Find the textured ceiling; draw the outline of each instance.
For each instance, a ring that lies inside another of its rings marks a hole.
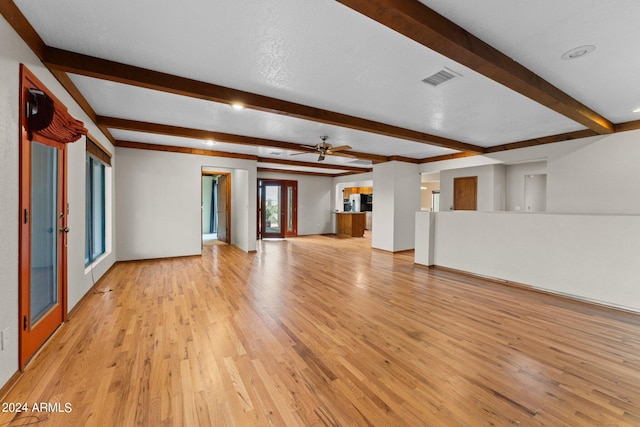
[[[640,58],[635,47],[635,42],[640,39],[640,2],[633,0],[604,1],[598,0],[538,0],[533,2],[528,0],[457,0],[453,2],[445,0],[422,0],[421,2],[459,25],[523,65],[615,123],[638,120],[640,116],[632,111],[640,106],[640,89],[638,85],[640,73]],[[583,45],[595,45],[595,51],[589,55],[575,60],[563,60],[561,55],[570,50]]]
[[[48,46],[361,118],[485,148],[583,130],[587,127],[441,54],[334,0],[152,1],[51,0],[44,2],[18,0],[14,2]],[[606,2],[592,0],[538,1],[514,0],[460,1],[422,0],[424,4],[449,19],[614,123],[639,119],[631,110],[640,106],[639,88],[640,56],[627,54],[629,44],[639,36],[640,2],[629,0]],[[72,74],[71,79],[97,115],[307,145],[317,144],[320,135],[328,135],[334,145],[350,144],[357,153],[425,159],[459,152],[452,149],[266,111],[231,109],[230,105]],[[196,148],[199,144],[192,139],[113,129],[109,130],[116,140]],[[313,163],[317,155],[290,156],[293,151],[275,155],[273,148],[219,143],[215,150]],[[446,66],[463,76],[434,89],[420,80]],[[597,46],[593,54],[569,62],[560,58],[565,51],[586,43]],[[332,157],[339,165],[346,160]],[[420,3],[402,0],[402,4]]]

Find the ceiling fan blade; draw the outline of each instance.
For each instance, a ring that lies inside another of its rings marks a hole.
[[[318,152],[318,147],[316,146],[300,145],[299,147],[302,152],[290,154],[290,156],[300,155],[303,154],[314,153]]]
[[[339,146],[330,148],[330,151],[334,152],[338,151],[351,150],[352,148],[351,146],[345,145],[341,145],[343,146]]]
[[[354,158],[358,158],[354,155],[342,152],[330,152],[332,153],[327,153],[328,155],[332,155],[336,156]]]

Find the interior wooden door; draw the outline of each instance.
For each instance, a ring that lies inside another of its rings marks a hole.
[[[226,243],[230,243],[230,208],[229,204],[230,188],[230,180],[228,175],[219,175],[217,182],[218,182],[217,189],[218,193],[217,197],[218,201],[217,207],[218,221],[218,229],[217,236],[218,240]]]
[[[468,177],[464,177],[454,178],[454,210],[477,210],[477,176],[472,176]]]

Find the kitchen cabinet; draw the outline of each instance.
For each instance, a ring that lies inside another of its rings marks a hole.
[[[343,190],[344,198],[349,198],[349,196],[356,194],[373,194],[373,187],[348,187]]]
[[[347,212],[349,213],[336,212],[337,235],[340,237],[363,237],[366,223],[366,214],[363,212]]]

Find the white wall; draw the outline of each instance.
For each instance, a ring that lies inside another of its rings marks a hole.
[[[394,204],[394,192],[395,188],[393,176],[394,172],[394,164],[391,162],[374,165],[373,177],[375,186],[374,193],[374,202],[372,212],[372,247],[394,252],[394,215],[395,211]]]
[[[478,156],[462,157],[464,158],[446,160],[424,163],[419,165],[419,170],[421,174],[431,174],[440,173],[446,170],[467,168],[484,166],[502,163],[502,161],[485,155],[476,155]]]
[[[640,214],[640,197],[636,197],[640,183],[640,174],[635,173],[640,157],[640,130],[599,136],[496,153],[480,156],[422,164],[419,169],[425,174],[441,170],[441,211],[449,210],[453,203],[453,177],[478,175],[478,211],[515,210],[517,205],[524,211],[524,175],[547,174],[547,196],[546,211],[554,213]],[[497,162],[519,163],[508,165],[504,171],[499,170],[503,167]],[[473,164],[484,165],[469,167]]]
[[[229,162],[237,165],[231,171],[231,189],[232,193],[231,220],[231,244],[236,246],[247,252],[256,250],[257,220],[256,221],[257,209],[257,192],[256,161],[245,160],[240,162],[232,161]],[[215,159],[208,157],[208,164],[223,164]]]
[[[85,230],[86,222],[85,211],[86,139],[82,139],[72,144],[74,150],[68,149],[69,162],[68,179],[69,225],[70,231],[67,236],[68,240],[68,257],[69,261],[68,274],[68,306],[70,310],[111,267],[116,262],[115,245],[115,224],[114,220],[115,204],[114,191],[115,185],[114,178],[117,160],[112,158],[112,167],[105,167],[105,246],[106,252],[86,268],[84,264],[85,252]],[[109,146],[112,154],[114,153],[113,147]],[[96,136],[92,131],[91,135]]]
[[[393,252],[413,249],[415,244],[415,212],[420,211],[420,175],[418,165],[395,161],[374,165],[373,177],[374,187],[374,205],[372,213],[372,247]]]
[[[121,148],[117,148],[118,167],[116,179],[116,211],[118,260],[144,259],[196,255],[201,254],[201,178],[203,168],[212,171],[231,172],[232,207],[231,212],[231,243],[246,251],[255,250],[256,223],[256,161],[248,160]]]
[[[494,175],[493,178],[493,206],[492,211],[504,211],[506,204],[506,165],[494,165],[493,168]]]
[[[414,261],[417,264],[428,266],[434,265],[435,245],[435,216],[436,212],[422,211],[415,213],[415,225],[416,229],[415,238]]]
[[[334,232],[333,225],[334,210],[332,208],[333,178],[328,177],[266,172],[257,173],[259,178],[298,181],[298,235],[329,234]]]
[[[435,213],[434,261],[436,265],[515,282],[558,293],[640,312],[640,289],[636,265],[640,248],[640,216],[537,214],[533,213],[525,215],[507,212],[480,212],[458,211]]]
[[[18,232],[19,130],[19,64],[24,63],[68,109],[72,116],[82,121],[95,139],[113,153],[113,147],[53,76],[49,73],[27,46],[4,19],[0,16],[0,183],[2,187],[0,207],[0,221],[4,226],[0,228],[0,269],[2,276],[0,283],[0,331],[9,328],[9,347],[0,353],[0,388],[18,369]],[[92,285],[91,273],[84,268],[85,190],[85,143],[83,139],[68,145],[68,189],[70,212],[68,224],[71,231],[68,235],[68,308],[70,311]],[[95,267],[94,276],[96,280],[113,264],[116,255],[112,252],[102,257]],[[107,211],[107,218],[112,217],[112,211]],[[109,235],[107,241],[113,241],[113,235]]]
[[[640,163],[640,131],[636,130],[597,138],[587,139],[581,144],[573,147],[571,152],[550,156],[547,162],[547,208],[548,212],[619,214],[640,214],[640,174],[638,170]]]
[[[429,227],[430,216],[418,216],[416,256],[416,263],[429,263],[523,284],[565,295],[640,312],[640,288],[637,284],[636,259],[640,249],[640,176],[637,172],[640,156],[640,131],[630,131],[612,135],[593,137],[488,155],[492,160],[518,163],[506,167],[506,208],[513,211],[519,205],[524,212],[524,179],[526,175],[547,174],[547,213],[521,215],[507,212],[444,212],[436,213],[434,227]],[[484,186],[479,182],[478,202],[480,210],[487,210],[498,205],[496,196],[499,186],[490,184],[496,167],[490,165],[466,168],[469,162],[462,158],[458,163],[454,160],[440,166],[448,169],[441,172],[441,198],[451,205],[453,191],[452,180],[454,176],[478,175],[480,180],[484,176]],[[422,170],[431,171],[436,165],[425,164]],[[429,238],[434,239],[430,246],[426,246]]]
[[[19,81],[19,61],[34,62],[33,57],[23,44],[21,40],[9,27],[5,20],[0,16],[0,182],[2,186],[2,203],[0,203],[0,222],[6,226],[0,227],[0,269],[2,276],[0,283],[0,330],[10,327],[10,339],[8,349],[0,353],[0,388],[18,369],[18,236],[17,213],[19,209],[19,119],[18,115]]]

